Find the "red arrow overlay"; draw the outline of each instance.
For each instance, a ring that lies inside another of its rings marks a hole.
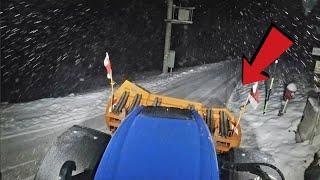
[[[263,71],[265,69],[277,59],[293,44],[293,40],[286,35],[279,29],[274,25],[272,24],[269,28],[263,40],[255,54],[250,64],[247,58],[243,56],[242,71],[242,83],[243,85],[251,83],[258,81],[269,79],[269,75]]]

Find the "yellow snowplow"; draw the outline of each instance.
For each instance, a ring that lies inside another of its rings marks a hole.
[[[159,95],[151,93],[139,86],[132,83],[126,80],[114,93],[107,103],[106,107],[105,120],[107,125],[111,132],[115,132],[115,131],[119,126],[121,122],[135,107],[140,105],[145,106],[152,106],[173,107],[183,109],[194,109],[200,114],[207,125],[214,141],[216,144],[216,148],[217,152],[222,153],[227,152],[233,148],[239,147],[241,139],[241,129],[239,124],[237,124],[237,120],[233,114],[229,110],[225,108],[209,108],[200,103],[176,98]]]

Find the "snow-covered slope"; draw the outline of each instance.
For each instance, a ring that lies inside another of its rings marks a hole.
[[[253,148],[262,153],[268,154],[272,157],[267,161],[272,162],[285,174],[286,179],[293,180],[304,180],[304,171],[312,161],[315,152],[320,149],[320,144],[310,145],[308,141],[301,143],[296,143],[295,138],[295,134],[297,127],[301,120],[307,98],[308,84],[307,74],[301,73],[292,73],[288,79],[288,73],[285,74],[278,72],[273,91],[271,95],[267,113],[263,116],[263,111],[265,92],[265,87],[264,83],[259,83],[260,97],[260,103],[257,109],[255,111],[249,103],[247,110],[241,120],[242,138],[241,148]],[[229,101],[228,106],[232,111],[238,114],[240,110],[239,108],[245,101],[252,86],[244,86],[238,84]],[[288,103],[287,111],[284,115],[279,117],[278,114],[281,103],[281,99],[283,95],[284,84],[294,80],[298,87],[298,91],[295,98]]]

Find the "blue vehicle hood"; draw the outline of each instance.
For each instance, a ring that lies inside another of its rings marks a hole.
[[[154,111],[154,107],[138,107],[130,113],[117,130],[108,145],[104,153],[95,175],[95,180],[105,180],[110,179],[114,180],[131,179],[149,179],[154,180],[159,179],[194,179],[219,180],[219,173],[215,149],[208,129],[204,121],[196,111],[192,110],[183,110],[183,113],[175,111],[173,112],[163,113],[166,108]]]

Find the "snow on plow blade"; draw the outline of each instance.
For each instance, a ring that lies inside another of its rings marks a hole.
[[[216,143],[216,148],[217,152],[222,153],[227,152],[233,148],[239,147],[241,139],[241,132],[240,125],[238,125],[236,133],[235,134],[232,130],[236,123],[236,119],[232,113],[228,109],[224,108],[209,108],[200,103],[196,102],[164,96],[151,93],[144,89],[126,80],[115,92],[113,97],[111,97],[107,103],[106,107],[105,120],[107,125],[109,129],[113,132],[118,128],[121,122],[135,107],[139,105],[148,106],[153,106],[172,107],[184,109],[193,109],[197,111],[201,116],[206,123],[211,133],[213,139]],[[113,98],[113,103],[111,102]]]

